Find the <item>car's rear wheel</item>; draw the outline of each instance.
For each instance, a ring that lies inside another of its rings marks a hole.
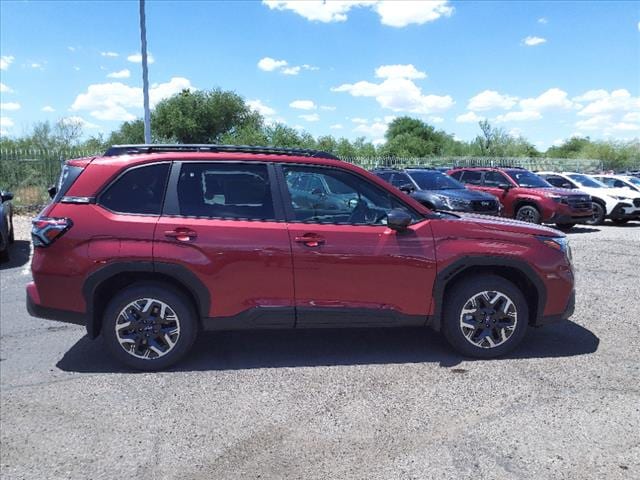
[[[166,368],[180,360],[190,349],[197,335],[198,325],[194,307],[184,295],[167,285],[156,283],[136,283],[115,296],[106,308],[103,319],[102,333],[106,345],[111,354],[122,363],[135,369],[152,371]]]
[[[597,202],[592,202],[592,216],[586,223],[590,225],[600,225],[604,223],[606,214],[606,211],[604,206]]]
[[[516,219],[522,221],[530,223],[541,224],[541,215],[539,211],[535,206],[529,205],[523,205],[517,210],[516,215]]]
[[[442,330],[445,337],[452,346],[463,355],[480,358],[491,358],[506,354],[515,348],[525,336],[529,320],[528,306],[523,294],[517,286],[502,277],[487,274],[475,276],[454,285],[452,290],[448,292],[444,309]]]
[[[560,224],[556,224],[556,228],[564,232],[567,232],[571,230],[576,224],[574,223],[564,223]]]
[[[15,241],[14,226],[13,222],[13,218],[12,216],[9,222],[10,233],[9,234],[9,243],[13,244]]]

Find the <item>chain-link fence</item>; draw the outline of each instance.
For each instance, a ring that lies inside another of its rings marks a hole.
[[[48,199],[47,189],[56,183],[63,161],[72,158],[94,155],[99,152],[76,150],[0,150],[0,189],[13,191],[16,205],[33,206],[44,204]],[[583,159],[533,158],[447,157],[408,158],[358,157],[343,159],[367,169],[383,166],[400,168],[412,166],[433,167],[475,166],[517,166],[536,171],[548,170],[559,171],[596,172],[602,169],[603,162],[599,160]]]

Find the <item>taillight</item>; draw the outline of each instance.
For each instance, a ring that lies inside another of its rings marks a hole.
[[[40,217],[32,220],[32,229],[31,234],[34,247],[48,247],[70,229],[73,225],[72,219],[66,218],[60,218]]]

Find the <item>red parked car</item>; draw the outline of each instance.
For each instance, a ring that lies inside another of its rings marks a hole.
[[[468,188],[490,193],[498,197],[504,208],[502,215],[531,223],[545,223],[556,224],[557,228],[565,231],[580,223],[585,223],[593,217],[593,208],[590,196],[583,192],[555,187],[539,176],[525,169],[514,167],[499,168],[495,167],[466,167],[449,170],[448,174],[457,180],[466,184]]]
[[[507,353],[521,341],[529,325],[536,326],[568,318],[574,309],[574,278],[565,235],[552,229],[500,219],[435,213],[367,171],[318,151],[206,145],[113,146],[104,156],[67,161],[53,200],[33,222],[33,282],[27,286],[27,304],[31,315],[85,324],[90,337],[102,336],[112,354],[127,365],[145,370],[163,369],[180,359],[190,348],[199,330],[386,326],[428,326],[443,332],[448,341],[464,355],[487,358]],[[323,192],[299,177],[309,173],[330,187]]]

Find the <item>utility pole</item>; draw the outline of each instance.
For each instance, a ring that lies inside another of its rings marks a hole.
[[[151,133],[150,116],[149,95],[148,72],[147,53],[146,30],[145,7],[145,0],[139,0],[140,12],[140,21],[141,43],[141,49],[143,81],[144,113],[144,134],[145,144],[151,144]]]

